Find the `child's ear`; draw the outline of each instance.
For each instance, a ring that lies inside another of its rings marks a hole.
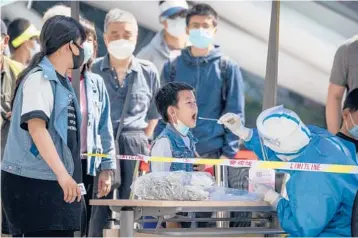
[[[347,108],[343,110],[342,116],[344,120],[347,120],[348,116],[349,116],[350,112],[348,108]]]
[[[173,107],[171,106],[169,106],[167,110],[168,117],[170,121],[171,122],[176,123],[176,113]]]

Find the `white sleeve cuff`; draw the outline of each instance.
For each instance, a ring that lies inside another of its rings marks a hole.
[[[264,201],[268,202],[276,211],[278,203],[282,198],[278,193],[273,190],[270,190],[265,194]]]
[[[253,130],[245,127],[242,127],[242,137],[240,139],[244,140],[246,142],[250,141],[252,137],[253,133]]]

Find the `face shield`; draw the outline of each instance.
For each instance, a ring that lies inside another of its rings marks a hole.
[[[305,126],[296,113],[290,110],[286,109],[282,106],[283,105],[275,107],[263,111],[256,120],[258,132],[260,136],[261,142],[263,144],[272,150],[278,155],[293,156],[299,154],[304,147],[309,144],[311,134],[308,128]],[[266,151],[263,151],[263,154],[266,155]]]

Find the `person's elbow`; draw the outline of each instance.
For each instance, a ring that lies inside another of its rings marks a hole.
[[[342,102],[345,90],[346,89],[342,86],[330,83],[327,96],[327,106],[331,105],[329,104],[332,103],[340,103]]]
[[[39,135],[43,135],[44,132],[47,131],[46,126],[46,122],[44,120],[35,118],[36,119],[31,119],[27,122],[28,130],[29,133],[32,138],[38,137]]]
[[[152,119],[154,120],[150,120],[148,121],[148,125],[145,129],[145,133],[147,137],[151,137],[152,136],[155,129],[158,123],[158,119]]]

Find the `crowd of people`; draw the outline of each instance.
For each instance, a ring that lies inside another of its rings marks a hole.
[[[131,185],[136,174],[137,161],[115,160],[115,155],[148,155],[179,158],[200,157],[222,159],[232,159],[238,151],[240,139],[263,160],[356,165],[358,130],[358,92],[348,55],[353,41],[340,47],[335,58],[327,102],[327,124],[330,131],[312,126],[305,126],[296,113],[281,107],[275,107],[261,113],[257,121],[257,130],[244,127],[245,101],[243,79],[239,66],[224,55],[219,46],[213,43],[219,27],[217,12],[210,5],[201,3],[191,6],[184,0],[159,1],[160,19],[163,29],[134,57],[138,34],[138,22],[132,13],[118,9],[109,10],[104,20],[104,41],[108,53],[97,59],[98,42],[94,24],[80,16],[79,22],[71,17],[71,9],[61,4],[48,9],[43,18],[41,32],[25,18],[16,19],[7,26],[1,21],[1,159],[2,234],[27,237],[73,237],[76,231],[91,237],[101,237],[112,215],[108,206],[89,206],[89,199],[127,199],[131,197]],[[358,187],[358,176],[290,171],[285,196],[259,183],[254,190],[276,209],[281,226],[288,233],[295,236],[351,236],[351,220],[354,200]],[[151,162],[150,172],[187,171],[204,171],[206,167],[188,164]],[[78,99],[72,84],[73,70],[80,70],[80,94]],[[346,87],[349,92],[344,104],[343,114],[340,106]],[[167,227],[185,227],[189,224],[168,222]],[[196,217],[211,217],[212,213],[196,213]],[[82,182],[88,194],[82,195],[79,186]],[[211,226],[206,222],[199,223],[199,227]],[[343,121],[341,129],[339,121],[342,116]],[[282,125],[290,125],[286,131]]]

